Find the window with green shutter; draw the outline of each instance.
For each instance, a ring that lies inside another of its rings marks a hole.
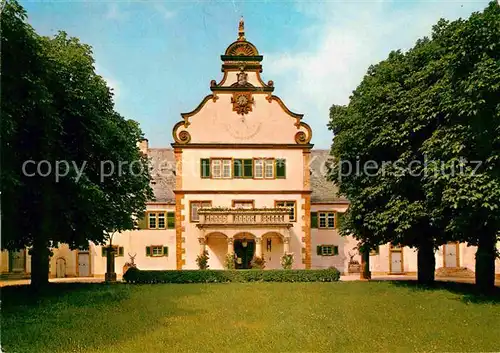
[[[201,164],[200,162],[201,168],[201,178],[210,178],[210,160],[208,159],[201,159]]]
[[[332,245],[318,245],[317,248],[317,255],[322,256],[335,256],[339,254],[339,251],[338,246]]]
[[[233,168],[234,174],[234,178],[242,178],[243,176],[243,160],[241,159],[234,159],[233,164],[234,162]]]
[[[105,246],[102,246],[101,251],[102,257],[106,257],[107,251]]]
[[[311,228],[318,228],[318,213],[316,212],[312,212],[310,213],[311,217]]]
[[[146,248],[146,256],[149,257],[159,257],[168,256],[168,248],[167,246],[159,245],[152,245],[147,247]]]
[[[243,162],[243,177],[248,178],[252,178],[253,176],[253,160],[251,159],[244,159]]]
[[[276,159],[276,178],[286,178],[286,160],[284,159]]]
[[[175,212],[167,212],[167,228],[170,229],[174,229],[175,227]]]

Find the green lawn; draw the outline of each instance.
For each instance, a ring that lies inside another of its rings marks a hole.
[[[339,282],[335,283],[259,283],[156,285],[53,284],[42,298],[36,301],[30,298],[28,289],[20,287],[2,288],[2,345],[6,352],[121,352],[263,352],[402,351],[498,351],[500,347],[500,296],[494,296],[481,300],[463,293],[465,285],[441,285],[448,287],[424,291],[411,285],[382,282]]]

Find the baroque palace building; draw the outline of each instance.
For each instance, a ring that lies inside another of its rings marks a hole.
[[[266,269],[281,268],[280,260],[284,253],[292,253],[294,258],[293,268],[301,269],[337,267],[343,274],[355,269],[348,262],[360,261],[356,239],[349,237],[341,237],[337,231],[339,221],[349,205],[348,200],[337,196],[336,187],[325,179],[331,157],[328,150],[314,150],[311,142],[312,130],[303,120],[303,115],[290,111],[282,100],[276,95],[273,81],[266,82],[261,78],[263,57],[252,43],[246,40],[241,20],[237,40],[230,44],[222,56],[222,80],[210,82],[210,92],[192,112],[180,114],[182,118],[174,127],[172,148],[149,148],[147,139],[141,142],[140,148],[151,160],[154,201],[148,203],[146,214],[139,220],[139,229],[116,234],[112,243],[117,247],[116,272],[120,275],[124,264],[133,260],[139,269],[161,270],[170,269],[197,269],[196,257],[204,251],[209,251],[209,269],[222,269],[227,254],[234,254],[237,268],[249,268],[253,256],[264,257]],[[50,265],[51,277],[103,276],[106,271],[105,248],[91,243],[87,250],[70,250],[64,243],[54,250]],[[392,274],[415,273],[417,269],[416,250],[386,244],[371,252],[370,267],[374,274]],[[475,264],[475,247],[454,243],[440,247],[436,254],[436,267],[472,272]],[[16,252],[2,251],[2,273],[23,275],[30,273],[30,256],[24,250]],[[497,259],[496,270],[500,274],[500,263]]]

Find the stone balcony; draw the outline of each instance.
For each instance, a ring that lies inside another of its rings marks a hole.
[[[289,208],[267,208],[255,209],[233,208],[202,208],[198,210],[199,220],[197,227],[201,229],[212,228],[244,228],[249,227],[256,228],[260,227],[267,228],[291,228],[292,224],[289,219]]]

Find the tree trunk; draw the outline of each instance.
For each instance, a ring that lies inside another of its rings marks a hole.
[[[371,273],[369,269],[369,255],[370,251],[368,248],[364,248],[361,253],[361,279],[371,279]]]
[[[108,282],[116,282],[117,274],[116,276],[115,267],[115,250],[111,244],[107,248],[107,264],[105,276],[105,281]]]
[[[481,292],[485,293],[493,290],[495,286],[495,267],[496,245],[496,234],[489,234],[485,232],[479,238],[478,246],[476,254],[475,273],[475,282],[477,287]]]
[[[38,204],[37,215],[33,221],[38,223],[38,232],[33,240],[33,245],[31,251],[32,256],[31,261],[31,287],[37,290],[48,285],[50,260],[50,257],[52,253],[49,247],[48,235],[52,234],[52,219],[54,216],[52,212],[52,186],[49,182],[45,182],[41,191],[41,203]]]
[[[435,263],[434,244],[430,241],[426,241],[421,243],[418,249],[417,259],[418,263],[418,283],[426,285],[433,285],[435,278]]]
[[[31,287],[37,290],[48,285],[49,274],[49,270],[50,250],[47,243],[44,239],[36,239],[31,250]]]

